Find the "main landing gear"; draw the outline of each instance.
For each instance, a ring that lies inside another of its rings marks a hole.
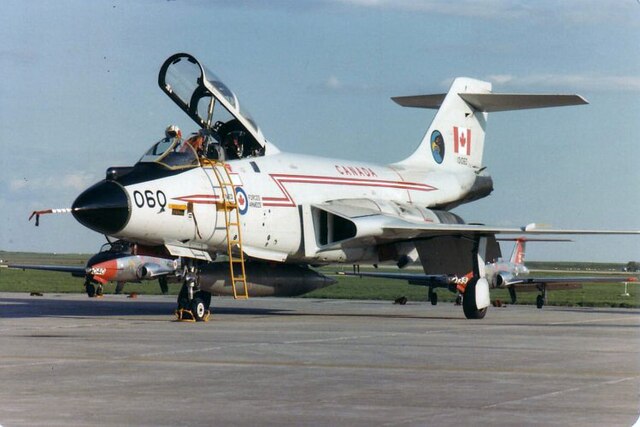
[[[478,308],[476,289],[477,286],[486,286],[488,292],[488,284],[486,283],[486,279],[482,278],[473,277],[466,285],[462,301],[463,311],[467,319],[481,319],[485,317],[487,310],[487,305],[482,308]]]
[[[542,285],[538,285],[538,289],[540,292],[536,299],[536,306],[538,309],[542,309],[546,302],[547,296],[546,288],[546,284],[540,284]]]
[[[429,287],[428,295],[427,300],[430,301],[431,305],[435,306],[438,302],[438,296],[433,287]]]
[[[175,313],[178,321],[186,321],[190,322],[203,321],[208,321],[210,314],[211,293],[203,291],[199,289],[199,276],[197,268],[193,266],[185,267],[184,281],[177,300],[178,307]]]
[[[490,301],[489,284],[485,276],[485,263],[487,244],[487,237],[479,236],[475,236],[472,250],[473,264],[473,275],[466,285],[464,292],[462,301],[463,311],[467,319],[481,319],[485,317]]]

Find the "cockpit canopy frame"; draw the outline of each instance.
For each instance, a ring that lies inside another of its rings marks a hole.
[[[267,142],[260,129],[251,116],[241,105],[237,97],[215,74],[199,63],[197,59],[188,53],[178,53],[169,57],[161,66],[158,78],[158,83],[162,91],[170,97],[201,128],[211,132],[219,133],[220,139],[224,140],[228,133],[242,131],[249,137],[246,143],[248,151],[255,153],[264,153],[264,149]],[[220,115],[222,119],[215,117]]]

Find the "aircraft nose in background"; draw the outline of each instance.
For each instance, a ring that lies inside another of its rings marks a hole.
[[[77,197],[72,206],[72,213],[76,220],[85,226],[95,231],[105,234],[114,234],[125,228],[130,216],[130,204],[126,192],[122,186],[112,181],[101,181],[86,190]]]

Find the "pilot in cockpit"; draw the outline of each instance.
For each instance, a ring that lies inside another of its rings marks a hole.
[[[185,142],[187,144],[192,147],[199,157],[203,157],[204,153],[204,148],[203,146],[205,142],[205,138],[201,130],[191,135]]]
[[[241,159],[244,155],[244,146],[242,140],[243,135],[244,137],[244,132],[240,131],[231,131],[225,136],[224,145],[225,150],[228,158],[233,159]]]
[[[199,157],[205,157],[211,160],[221,161],[221,162],[226,160],[225,153],[221,146],[217,133],[209,131],[205,129],[201,129],[186,140],[186,144],[188,144],[195,150]]]

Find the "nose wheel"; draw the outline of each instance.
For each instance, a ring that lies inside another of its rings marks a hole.
[[[190,272],[185,275],[185,279],[180,291],[177,299],[178,307],[175,313],[178,321],[195,322],[204,321],[208,321],[211,313],[210,311],[211,293],[199,290],[199,278],[196,270],[192,268]]]
[[[102,284],[94,285],[91,281],[87,280],[84,285],[85,286],[85,290],[89,298],[99,298],[103,296],[103,288]]]

